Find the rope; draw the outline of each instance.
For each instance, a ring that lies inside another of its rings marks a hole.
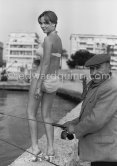
[[[19,146],[9,142],[5,140],[0,138],[1,141],[6,143],[19,149],[32,155],[38,157],[36,155],[29,151]],[[41,160],[47,161],[47,162],[56,166],[61,166],[59,165],[54,163],[43,159]]]

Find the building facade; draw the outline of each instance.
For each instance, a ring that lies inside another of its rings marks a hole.
[[[112,69],[117,69],[117,36],[113,35],[98,35],[82,34],[72,34],[70,37],[70,55],[75,53],[77,51],[83,49],[88,50],[89,52],[98,54],[109,53],[111,56],[111,63]]]
[[[8,42],[6,48],[6,67],[8,71],[13,72],[19,72],[23,69],[22,68],[30,69],[32,68],[32,64],[34,60],[35,59],[39,58],[39,55],[37,55],[37,51],[40,44],[39,40],[39,36],[35,33],[11,33],[9,36]]]

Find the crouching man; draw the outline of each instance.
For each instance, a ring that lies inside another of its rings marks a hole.
[[[78,151],[80,160],[84,162],[90,162],[92,166],[117,166],[117,76],[112,75],[110,69],[110,56],[105,54],[103,55],[95,55],[85,63],[85,66],[90,68],[90,72],[91,80],[88,84],[87,87],[87,91],[84,99],[82,105],[81,109],[80,116],[72,121],[68,122],[64,124],[67,128],[68,132],[73,133],[75,134],[77,139],[79,140]]]

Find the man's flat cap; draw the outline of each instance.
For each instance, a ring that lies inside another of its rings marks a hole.
[[[106,54],[97,54],[95,55],[87,61],[86,60],[85,66],[88,67],[93,66],[97,66],[104,63],[109,62],[110,62],[110,55]]]

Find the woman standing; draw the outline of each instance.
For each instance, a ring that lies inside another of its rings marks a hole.
[[[47,35],[44,40],[43,47],[43,57],[41,58],[40,67],[39,66],[36,72],[39,76],[37,80],[37,78],[33,78],[31,84],[29,95],[28,108],[27,110],[28,114],[28,118],[36,121],[29,121],[29,126],[31,135],[32,147],[32,151],[35,155],[36,157],[32,159],[36,162],[38,154],[39,156],[43,155],[38,145],[38,133],[37,126],[36,117],[40,102],[41,102],[41,110],[43,121],[46,122],[52,123],[53,122],[51,116],[51,110],[53,102],[56,92],[59,87],[60,84],[58,76],[57,77],[58,70],[60,66],[60,59],[62,51],[62,45],[61,40],[56,31],[57,19],[57,17],[55,13],[51,11],[45,11],[38,17],[38,21],[43,32]],[[54,129],[52,125],[46,124],[45,123],[45,128],[47,140],[47,144],[46,157],[49,161],[54,155],[54,150],[53,146],[54,136]]]

